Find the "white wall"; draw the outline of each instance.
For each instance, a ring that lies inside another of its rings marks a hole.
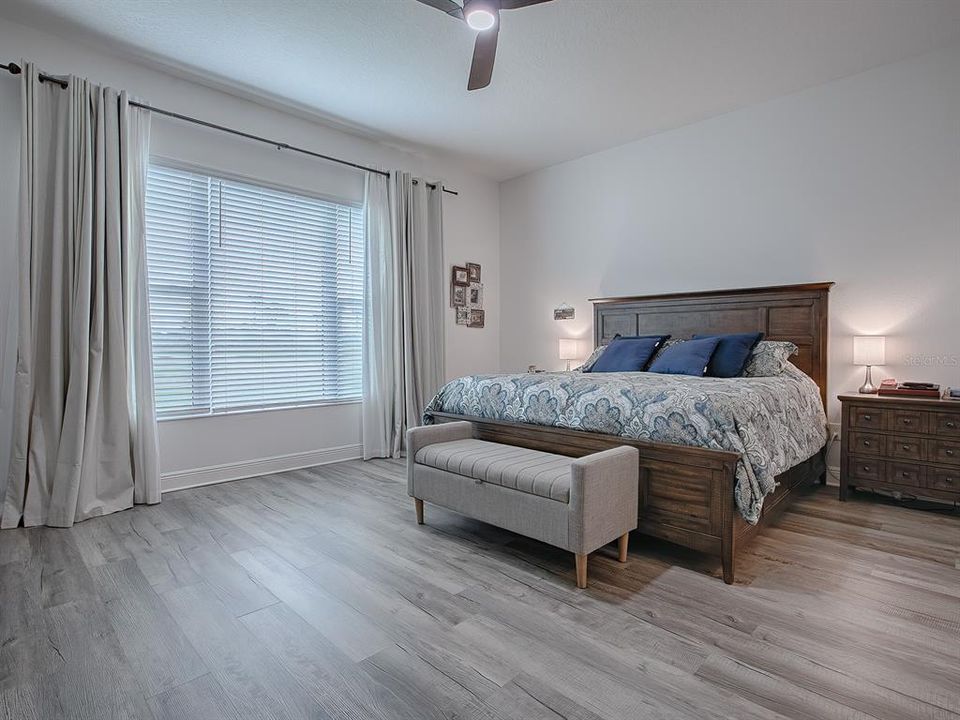
[[[447,372],[449,376],[499,369],[499,198],[497,184],[440,158],[407,152],[215,89],[21,25],[0,21],[0,47],[5,61],[27,58],[53,74],[71,73],[126,90],[155,105],[367,165],[408,170],[443,182],[459,192],[459,196],[445,196],[444,219],[446,265],[469,261],[482,263],[485,286],[486,329],[456,327],[452,309],[447,311]],[[161,463],[167,488],[359,455],[360,429],[358,404],[160,422]],[[158,155],[315,192],[358,200],[362,198],[362,173],[157,116],[153,122],[152,152]],[[18,171],[8,160],[19,139],[18,80],[1,76],[0,145],[0,239],[3,243],[0,285],[7,287],[13,267],[4,260],[16,240],[10,229]]]
[[[556,166],[501,184],[502,370],[517,370],[531,364],[559,368],[556,339],[561,336],[593,337],[590,297],[757,286],[831,280],[837,283],[831,294],[830,396],[860,386],[863,370],[851,365],[853,334],[886,334],[888,364],[875,375],[960,385],[960,44]],[[563,300],[577,306],[577,320],[555,324],[550,309]],[[916,356],[931,364],[927,367],[910,366]],[[835,420],[838,403],[831,401],[830,414]]]

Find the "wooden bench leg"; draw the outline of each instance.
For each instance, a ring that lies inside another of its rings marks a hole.
[[[414,498],[416,514],[417,524],[422,525],[424,524],[424,507],[423,500],[416,498]]]
[[[587,587],[587,572],[588,554],[575,553],[576,563],[576,581],[577,587],[583,589]]]
[[[628,554],[629,532],[622,535],[618,540],[619,562],[626,563],[628,558]]]

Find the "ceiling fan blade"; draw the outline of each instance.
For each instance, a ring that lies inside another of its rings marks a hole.
[[[463,18],[463,14],[462,7],[452,0],[418,0],[418,2],[441,11],[447,14],[462,20]]]
[[[500,10],[508,10],[517,9],[533,5],[549,2],[551,0],[500,0]]]
[[[467,89],[471,91],[485,87],[490,84],[494,65],[498,38],[498,26],[490,30],[482,31],[477,35]]]

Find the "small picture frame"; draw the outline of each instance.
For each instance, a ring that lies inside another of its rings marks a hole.
[[[471,263],[466,263],[466,267],[468,274],[469,283],[477,283],[481,282],[481,265],[477,263]]]
[[[465,307],[456,307],[456,324],[465,326],[469,325],[470,317],[470,309],[464,306]]]
[[[483,328],[485,320],[485,311],[480,309],[469,309],[469,318],[468,327],[477,328]]]
[[[451,294],[450,301],[451,307],[458,308],[467,306],[467,295],[468,287],[457,285],[451,285]]]
[[[458,266],[453,266],[451,280],[452,285],[466,287],[470,284],[468,271],[466,267]]]
[[[575,319],[575,308],[565,303],[563,303],[554,309],[554,320],[557,321]]]
[[[468,288],[466,288],[467,293],[466,298],[466,306],[472,309],[483,309],[483,285],[480,283],[471,283]]]

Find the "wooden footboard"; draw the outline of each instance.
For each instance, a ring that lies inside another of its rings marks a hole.
[[[779,487],[765,501],[761,522],[755,527],[743,520],[736,508],[734,499],[735,469],[740,455],[732,452],[652,442],[595,433],[501,421],[435,411],[434,422],[471,421],[474,425],[476,438],[576,457],[622,445],[634,446],[640,450],[638,523],[640,532],[721,557],[724,582],[734,583],[736,550],[786,507],[797,489],[822,475],[822,458],[818,455],[778,476]]]

